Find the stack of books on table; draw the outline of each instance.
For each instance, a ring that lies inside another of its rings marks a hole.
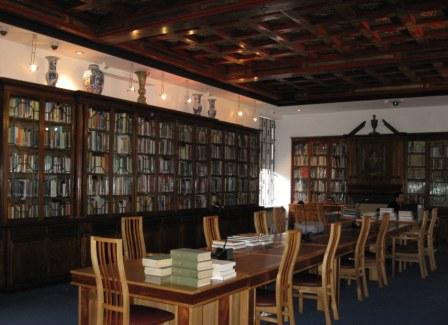
[[[244,248],[246,247],[246,243],[244,241],[232,240],[226,240],[228,241],[220,240],[214,240],[212,244],[212,248],[224,248],[237,250],[238,249]]]
[[[170,255],[166,254],[156,254],[158,255],[153,255],[142,258],[142,263],[144,267],[145,281],[157,284],[162,284],[170,282],[170,278],[172,273],[172,260]]]
[[[211,283],[212,271],[212,267],[211,252],[197,249],[181,248],[171,250],[171,255],[173,262],[172,274],[171,279],[171,283],[191,287],[202,287]]]
[[[212,279],[215,280],[224,280],[235,277],[236,276],[235,267],[236,264],[235,261],[219,260],[212,259],[213,268]]]
[[[261,234],[252,233],[248,233],[246,234],[234,235],[228,238],[229,240],[236,241],[240,241],[244,242],[246,246],[256,246],[269,244],[273,243],[273,235]]]

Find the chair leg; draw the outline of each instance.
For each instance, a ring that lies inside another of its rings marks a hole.
[[[288,304],[288,312],[289,324],[296,324],[295,319],[294,313],[294,309],[292,300],[290,300],[290,302]]]
[[[330,296],[331,307],[334,319],[337,320],[339,320],[339,313],[337,301],[336,294],[336,289],[334,285],[333,285],[330,292],[331,298]]]
[[[431,271],[435,271],[437,268],[436,260],[435,258],[434,249],[432,248],[433,249],[429,249],[429,252],[428,257],[429,255],[430,269]]]
[[[299,314],[302,314],[303,312],[303,300],[304,300],[301,293],[299,293],[298,298],[298,304]]]
[[[362,287],[361,279],[359,273],[360,272],[357,272],[356,277],[356,285],[357,297],[358,301],[362,301],[363,300]]]
[[[368,289],[367,280],[365,269],[364,267],[361,271],[362,280],[363,286],[363,290],[364,298],[367,298],[369,295]]]
[[[382,271],[383,272],[381,265],[382,264],[378,261],[376,261],[375,268],[376,266],[377,278],[378,284],[380,288],[384,288],[383,277]]]
[[[396,253],[396,249],[395,251],[396,247],[395,240],[393,240],[392,253],[392,276],[395,276],[395,267]]]
[[[427,272],[425,255],[424,248],[423,250],[420,246],[419,252],[419,256],[420,272],[422,279],[425,279],[427,276]]]
[[[386,268],[385,261],[382,261],[380,266],[382,271],[381,270],[382,276],[383,276],[382,281],[385,287],[386,286],[388,285],[388,283],[387,271]]]
[[[330,312],[328,295],[325,289],[321,294],[322,304],[325,317],[325,324],[327,325],[331,325],[332,323]]]
[[[255,323],[256,325],[260,325],[261,324],[260,319],[260,313],[256,311],[255,314]]]

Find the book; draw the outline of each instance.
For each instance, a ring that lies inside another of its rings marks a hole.
[[[212,269],[201,270],[201,271],[184,268],[176,267],[175,266],[172,270],[172,275],[176,275],[181,276],[195,278],[200,279],[207,278],[211,278],[212,274]]]
[[[145,275],[163,276],[167,276],[172,274],[172,269],[171,267],[159,268],[145,267],[144,270]]]
[[[170,255],[168,254],[154,254],[156,255],[151,255],[143,258],[142,261],[143,266],[155,268],[163,268],[172,266],[172,260]]]
[[[157,284],[161,284],[170,283],[171,281],[171,275],[165,276],[146,275],[145,276],[145,282],[147,282]]]
[[[171,283],[179,285],[187,286],[192,287],[200,287],[208,285],[211,283],[211,279],[209,278],[200,279],[175,275],[174,275],[172,276],[171,277]]]
[[[222,272],[233,270],[235,267],[236,263],[235,261],[219,260],[213,259],[212,262],[213,268],[213,272],[217,271]]]
[[[197,249],[184,248],[180,248],[178,249],[172,249],[171,252],[171,256],[173,259],[182,259],[194,262],[194,261],[199,262],[209,260],[211,259],[211,252],[203,250]]]
[[[179,267],[189,269],[200,271],[210,269],[212,268],[212,262],[211,260],[200,262],[191,261],[183,259],[173,259],[173,263],[172,261],[173,268],[175,267]]]
[[[231,278],[236,277],[236,272],[233,270],[225,272],[217,272],[213,271],[212,275],[212,279],[215,280],[225,280]]]
[[[245,248],[246,245],[245,242],[241,241],[229,240],[226,241],[222,240],[214,240],[212,244],[212,248],[225,248],[223,247],[230,249],[230,248],[234,249],[238,249]]]

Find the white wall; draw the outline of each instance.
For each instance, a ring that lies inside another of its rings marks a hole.
[[[28,68],[31,51],[30,47],[21,43],[11,41],[5,38],[0,38],[0,77],[4,77],[42,84],[46,84],[45,76],[48,66],[45,56],[54,55],[60,57],[57,66],[59,76],[57,87],[73,90],[83,90],[82,79],[83,72],[87,69],[89,64],[98,62],[89,62],[81,59],[60,55],[58,52],[37,48],[36,59],[39,69],[35,73],[31,73]],[[258,102],[256,113],[253,106],[242,102],[239,107],[243,113],[243,118],[237,115],[238,108],[237,95],[232,95],[235,99],[234,101],[227,98],[216,96],[217,119],[229,122],[245,125],[251,127],[258,127],[259,123],[253,122],[253,117],[259,114],[270,115],[272,111],[272,106]],[[151,76],[147,79],[146,94],[148,104],[192,113],[192,105],[185,102],[187,93],[186,88],[165,81],[165,88],[168,98],[163,102],[160,97],[160,74],[154,80]],[[105,82],[102,94],[135,102],[138,96],[137,92],[129,92],[129,72],[118,69],[110,68],[105,71]],[[202,115],[207,117],[208,103],[203,96],[202,102],[203,106]],[[133,85],[138,88],[137,81]],[[189,90],[190,94],[195,91]]]
[[[435,106],[433,107],[401,107],[393,109],[364,110],[360,111],[350,111],[331,113],[307,114],[298,114],[284,115],[281,119],[277,121],[276,130],[276,149],[275,162],[276,166],[275,193],[276,205],[284,205],[286,208],[290,201],[291,147],[291,137],[306,137],[347,134],[363,121],[366,121],[366,126],[358,134],[367,134],[372,131],[370,123],[373,113],[379,121],[377,131],[381,133],[392,133],[384,127],[380,119],[384,119],[401,132],[448,132],[448,106]]]

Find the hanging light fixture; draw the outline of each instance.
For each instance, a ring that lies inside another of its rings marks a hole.
[[[29,70],[34,73],[35,72],[38,70],[38,66],[36,62],[36,58],[37,42],[37,35],[33,33],[32,37],[31,50],[31,54],[29,66]]]
[[[253,117],[254,115],[253,120],[255,122],[259,121],[258,120],[257,112],[256,108],[257,102],[258,101],[254,100],[254,112]]]
[[[188,79],[185,79],[186,95],[186,103],[190,104],[192,103],[192,99],[189,92],[189,87],[188,83],[189,83]]]
[[[162,72],[161,79],[161,86],[160,97],[164,102],[167,98],[167,95],[165,91],[164,82],[164,72]]]
[[[133,76],[134,64],[132,63],[130,64],[129,73],[128,82],[129,82],[127,91],[130,92],[135,92],[136,89],[135,88],[133,85]]]
[[[240,108],[240,95],[238,95],[238,110],[237,115],[240,117],[244,116],[243,115],[243,113]]]

